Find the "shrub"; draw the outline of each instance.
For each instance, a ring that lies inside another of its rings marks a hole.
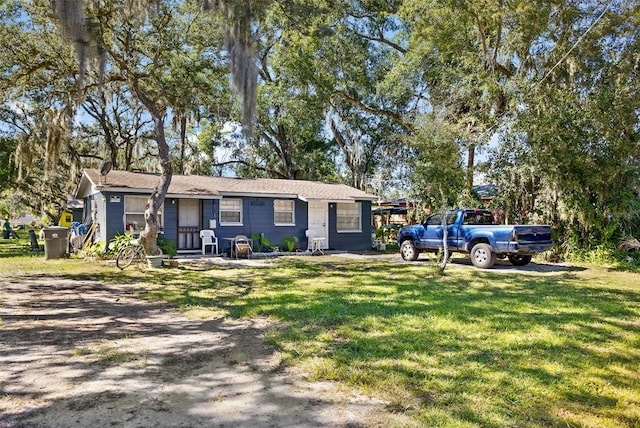
[[[171,240],[167,240],[167,239],[161,236],[160,235],[157,239],[157,243],[160,248],[164,254],[168,255],[171,258],[176,256],[177,254],[176,244],[175,241]]]
[[[251,237],[256,245],[255,251],[258,252],[265,252],[271,250],[271,245],[269,240],[265,237],[264,233],[260,233],[260,234],[255,233],[251,235]]]
[[[107,247],[107,252],[111,254],[116,254],[123,248],[132,245],[132,240],[137,238],[131,234],[126,233],[124,234],[119,234],[115,236],[109,243]]]
[[[283,239],[284,245],[287,249],[289,252],[293,252],[296,248],[299,241],[299,240],[297,236],[292,236],[294,237],[286,237]]]

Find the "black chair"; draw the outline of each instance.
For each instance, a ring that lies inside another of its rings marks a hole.
[[[43,249],[39,244],[34,230],[30,230],[28,231],[30,240],[31,247],[31,251],[42,251]]]

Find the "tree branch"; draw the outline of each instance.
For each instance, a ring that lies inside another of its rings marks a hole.
[[[360,33],[356,31],[353,31],[353,34],[364,39],[385,44],[403,54],[407,54],[407,50],[401,46],[387,39],[382,36],[375,37]]]
[[[402,117],[395,113],[387,110],[379,109],[370,107],[366,105],[359,100],[351,96],[343,91],[336,90],[333,94],[338,97],[368,113],[387,117],[396,123],[400,125],[413,134],[415,132],[415,128],[411,124],[406,121],[402,119]]]

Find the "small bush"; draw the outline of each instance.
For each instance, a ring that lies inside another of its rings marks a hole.
[[[132,240],[136,238],[131,234],[124,233],[126,234],[120,234],[115,236],[109,243],[107,247],[107,252],[110,254],[116,254],[123,248],[132,245]]]
[[[265,237],[264,233],[260,233],[260,234],[255,233],[251,235],[251,237],[255,243],[256,246],[254,250],[257,252],[264,252],[271,251],[271,245],[269,240]]]
[[[101,242],[95,242],[95,243],[88,245],[80,251],[81,257],[100,258],[105,256],[111,254],[105,245]]]
[[[285,237],[283,240],[285,249],[286,247],[289,252],[292,252],[297,249],[297,245],[299,241],[299,240],[297,236],[292,236],[294,237]]]
[[[176,256],[177,254],[176,244],[175,241],[171,240],[167,240],[167,239],[161,236],[160,235],[157,239],[157,243],[160,248],[164,254],[168,255],[171,258]]]

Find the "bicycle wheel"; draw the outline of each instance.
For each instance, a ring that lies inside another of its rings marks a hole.
[[[126,247],[120,250],[116,258],[116,265],[120,270],[124,269],[129,266],[137,255],[139,256],[136,247],[130,246],[131,247]]]

